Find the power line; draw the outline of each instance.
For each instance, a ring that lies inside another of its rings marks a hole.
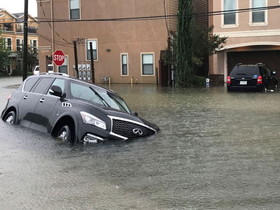
[[[73,44],[71,43],[61,36],[58,32],[54,30],[50,23],[52,22],[48,22],[48,24],[52,31],[53,30],[56,34],[56,35],[68,44]],[[42,8],[43,14],[47,19],[45,12],[44,7],[43,9],[42,4],[40,1],[40,7]]]
[[[69,20],[65,19],[47,20],[42,20],[38,19],[39,24],[40,23],[51,22],[58,23],[63,22],[61,23],[74,22],[104,22],[123,21],[133,21],[152,20],[157,20],[164,19],[177,18],[178,16],[177,14],[169,15],[164,14],[166,15],[149,16],[135,17],[114,18],[101,18],[89,19]],[[191,16],[209,16],[222,15],[230,13],[242,13],[252,11],[252,12],[268,10],[279,9],[280,5],[279,5],[274,6],[261,7],[253,8],[248,8],[231,10],[221,11],[217,11],[202,13],[193,13],[189,15]]]
[[[103,22],[124,21],[145,21],[150,20],[171,19],[176,18],[179,16],[177,14],[169,15],[164,14],[166,15],[149,16],[135,17],[113,18],[104,18],[84,19],[78,19],[73,20],[65,19],[56,19],[52,20],[45,18],[37,18],[37,22],[40,23],[64,23],[85,22]],[[231,10],[221,11],[217,11],[202,13],[193,13],[189,15],[191,16],[211,16],[222,15],[232,13],[238,13],[253,12],[269,10],[279,9],[280,5],[274,5],[276,6],[272,6],[253,8],[248,8]],[[13,24],[24,23],[24,21],[19,21],[17,22],[10,22],[0,23],[1,24]],[[28,21],[31,22],[35,22],[33,21]]]
[[[164,0],[163,5],[164,9],[165,23],[168,35],[170,34],[169,27],[168,28],[167,16],[166,18],[167,14],[166,4],[166,0]]]
[[[58,45],[63,46],[70,48],[73,48],[72,43],[70,44],[68,44],[64,42],[60,42],[55,40],[54,43]],[[51,39],[39,33],[37,33],[38,36],[46,40],[46,41],[53,42]]]

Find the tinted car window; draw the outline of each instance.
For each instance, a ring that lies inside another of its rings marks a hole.
[[[94,91],[89,88],[89,86],[84,85],[71,82],[70,86],[71,94],[73,98],[81,99],[96,103],[104,105],[104,104],[100,98],[100,97],[96,95]]]
[[[40,80],[32,92],[36,93],[45,94],[49,88],[53,80],[53,78],[44,78]]]
[[[59,86],[62,90],[64,93],[65,85],[65,80],[63,79],[56,79],[53,84],[54,85]]]
[[[30,91],[35,84],[38,80],[40,78],[32,78],[28,79],[25,83],[24,87],[24,91],[29,92],[30,92]]]
[[[115,109],[124,111],[130,113],[130,111],[128,107],[124,101],[123,99],[116,95],[109,93],[106,91],[100,91],[100,90],[98,91],[100,95],[106,102],[109,106]]]
[[[63,79],[54,79],[56,80],[52,83],[52,87],[54,85],[60,87],[62,91],[63,92],[64,92],[65,86],[65,80]],[[47,94],[49,95],[49,91]]]
[[[254,66],[235,66],[230,75],[233,76],[243,76],[241,75],[248,76],[259,75],[259,71],[258,67]]]

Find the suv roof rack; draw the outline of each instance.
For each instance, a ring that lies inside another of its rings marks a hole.
[[[62,76],[69,77],[69,75],[64,73],[56,72],[45,72],[43,73],[39,73],[39,75],[58,75]]]

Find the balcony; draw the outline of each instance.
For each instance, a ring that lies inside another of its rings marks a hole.
[[[31,27],[28,28],[28,33],[37,33],[37,28]],[[23,33],[24,31],[22,27],[18,28],[17,28],[16,32],[19,33]]]
[[[6,32],[13,32],[14,30],[14,26],[13,28],[12,24],[8,23],[4,23],[3,26],[3,31]]]

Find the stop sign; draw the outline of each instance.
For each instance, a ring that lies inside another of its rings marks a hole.
[[[65,56],[62,50],[56,50],[53,54],[53,61],[56,65],[60,66],[64,63],[65,59]]]

